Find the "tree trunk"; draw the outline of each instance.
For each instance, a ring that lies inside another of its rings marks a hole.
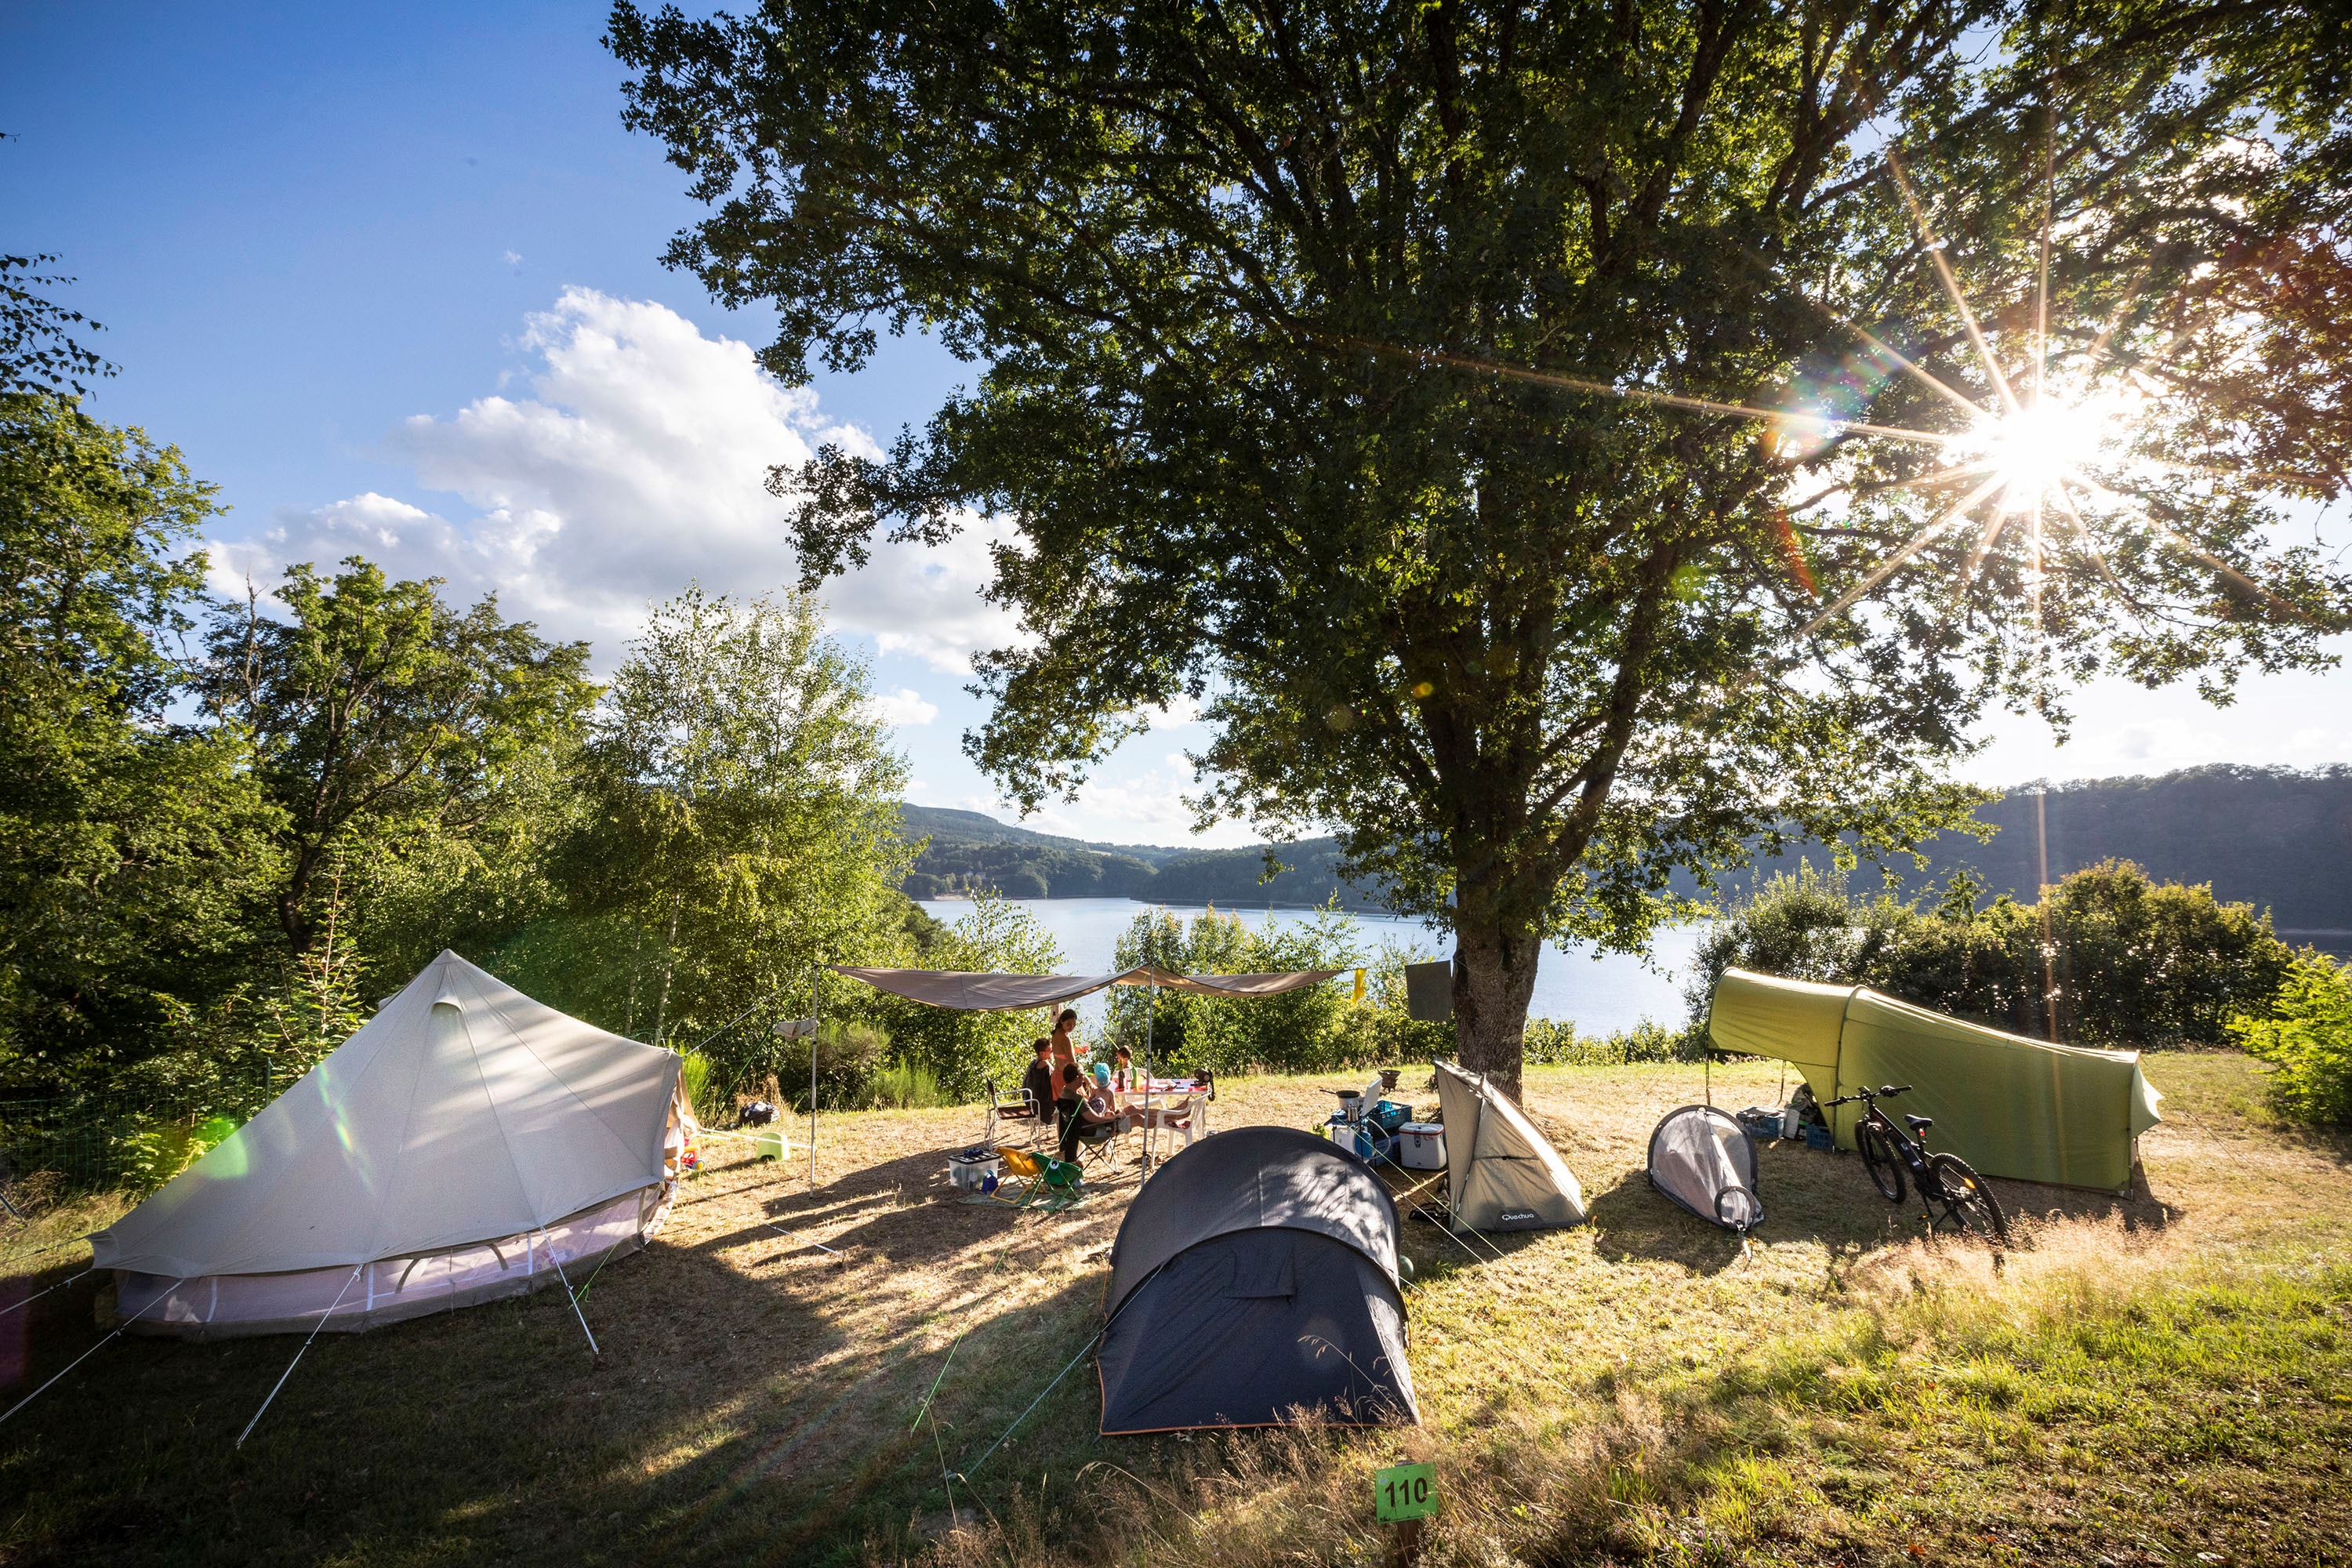
[[[1462,1066],[1485,1074],[1517,1100],[1521,1080],[1524,1028],[1543,943],[1534,931],[1495,911],[1474,907],[1457,912],[1454,1009]]]

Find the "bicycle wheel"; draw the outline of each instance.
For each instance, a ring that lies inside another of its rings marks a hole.
[[[1864,1121],[1856,1128],[1857,1147],[1875,1187],[1889,1203],[1899,1204],[1904,1198],[1906,1188],[1904,1173],[1896,1152],[1889,1142],[1885,1131],[1873,1122]]]
[[[1964,1231],[1974,1229],[1998,1244],[2007,1244],[2010,1238],[2006,1218],[1990,1185],[1962,1160],[1951,1153],[1936,1153],[1928,1162],[1927,1175],[1940,1189],[1937,1198],[1945,1209],[1944,1216]]]

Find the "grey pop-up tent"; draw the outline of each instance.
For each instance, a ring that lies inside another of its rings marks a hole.
[[[615,1036],[539,1003],[446,951],[346,1041],[251,1121],[92,1241],[95,1266],[115,1271],[120,1314],[136,1331],[201,1338],[317,1330],[353,1331],[555,1284],[569,1268],[641,1247],[664,1218],[689,1113],[678,1097],[678,1056]]]
[[[1385,1184],[1370,1167],[1312,1134],[1290,1127],[1255,1126],[1229,1131],[1176,1153],[1134,1198],[1115,1243],[1098,1370],[1104,1435],[1278,1424],[1305,1409],[1340,1425],[1412,1425],[1419,1419],[1406,1354],[1407,1334],[1399,1279],[1397,1210]]]
[[[1650,1141],[1646,1169],[1650,1184],[1675,1204],[1704,1219],[1744,1236],[1763,1217],[1754,1142],[1735,1119],[1710,1105],[1682,1106],[1663,1118]]]
[[[1570,1226],[1582,1222],[1586,1213],[1580,1186],[1554,1148],[1515,1103],[1493,1088],[1483,1076],[1442,1060],[1435,1067],[1445,1138],[1448,1175],[1448,1208],[1454,1223],[1482,1231]]]

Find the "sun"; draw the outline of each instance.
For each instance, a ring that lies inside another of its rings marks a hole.
[[[1990,420],[1955,443],[1948,454],[1955,467],[1977,470],[1996,482],[1990,503],[2005,515],[2023,515],[2047,504],[2070,483],[2082,483],[2085,466],[2094,461],[2111,436],[2112,413],[2091,404],[2074,404],[2052,397]]]

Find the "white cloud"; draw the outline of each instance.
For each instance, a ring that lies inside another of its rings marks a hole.
[[[879,455],[864,430],[823,422],[813,393],[785,388],[760,369],[747,343],[709,336],[667,307],[568,288],[550,311],[530,317],[519,346],[531,356],[527,395],[485,395],[447,418],[415,415],[387,435],[385,447],[411,467],[420,489],[451,494],[464,504],[436,511],[373,491],[309,510],[283,510],[268,534],[215,547],[223,574],[268,580],[285,563],[363,553],[400,576],[442,575],[462,599],[496,590],[507,613],[533,619],[556,637],[593,638],[604,664],[640,623],[646,604],[698,580],[709,590],[758,595],[796,581],[798,568],[785,531],[789,507],[763,489],[770,466],[804,462],[819,442]],[[1013,639],[1013,617],[981,600],[994,531],[982,524],[942,549],[879,544],[868,567],[825,590],[835,626],[953,673],[969,670],[971,652]]]
[[[1257,837],[1240,822],[1223,822],[1197,837],[1192,832],[1195,817],[1181,797],[1197,787],[1184,758],[1171,757],[1174,767],[1121,778],[1097,778],[1080,789],[1076,803],[1046,805],[1024,824],[1038,830],[1099,841],[1171,845],[1202,847],[1228,847],[1257,842]],[[1010,821],[1011,816],[1000,805],[997,812]]]
[[[937,705],[927,700],[912,689],[902,688],[896,691],[877,694],[870,702],[870,708],[881,721],[895,726],[928,725],[937,718],[940,710]]]

